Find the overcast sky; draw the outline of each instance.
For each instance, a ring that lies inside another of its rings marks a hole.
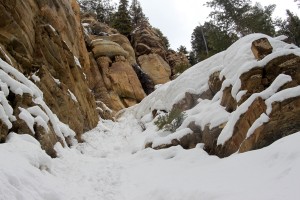
[[[211,10],[203,5],[208,0],[139,0],[145,14],[149,19],[152,26],[159,28],[168,39],[172,49],[176,50],[180,45],[185,45],[189,51],[190,49],[190,45],[191,35],[195,27],[201,23],[203,24],[206,20]],[[291,11],[299,16],[300,12],[300,9],[297,8],[297,4],[292,0],[252,0],[252,2],[260,2],[263,6],[271,4],[276,4],[276,9],[274,13],[274,17],[279,16],[285,18],[285,9],[290,9]],[[120,0],[113,0],[118,3]],[[128,1],[131,3],[131,0]]]

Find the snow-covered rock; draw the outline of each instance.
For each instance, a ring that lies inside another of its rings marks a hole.
[[[278,38],[274,38],[261,34],[252,34],[240,39],[226,50],[190,68],[175,80],[163,85],[132,109],[137,118],[141,118],[156,110],[170,111],[173,107],[186,112],[187,117],[177,131],[181,132],[184,128],[191,128],[194,134],[198,134],[199,141],[205,144],[204,149],[211,154],[215,154],[222,157],[230,155],[238,151],[243,152],[264,147],[284,136],[300,131],[300,111],[299,107],[300,97],[297,91],[300,83],[300,49],[293,45],[282,42]],[[157,134],[146,141],[147,148],[154,143],[164,143],[163,147],[168,147],[174,145],[180,144],[180,139],[177,143],[167,134]],[[264,42],[271,45],[268,49],[268,53],[257,60],[253,54],[251,48],[252,44],[260,40],[265,37]],[[195,143],[192,138],[190,143]]]

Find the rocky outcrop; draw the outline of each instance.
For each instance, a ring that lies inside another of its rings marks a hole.
[[[141,101],[146,95],[135,71],[132,65],[136,65],[136,60],[134,51],[127,37],[115,32],[115,30],[110,28],[106,25],[97,21],[90,15],[85,15],[82,20],[85,30],[85,40],[87,45],[90,50],[89,58],[91,63],[89,72],[86,73],[89,81],[89,85],[93,92],[97,101],[101,102],[107,106],[112,110],[112,113],[119,111],[124,108],[131,106]],[[100,116],[106,116],[103,112]],[[94,27],[98,27],[96,32]]]
[[[259,60],[263,59],[265,56],[271,53],[272,53],[273,48],[269,42],[267,38],[262,38],[258,40],[252,42],[251,49],[256,59]]]
[[[43,98],[45,102],[63,123],[67,124],[70,128],[76,132],[76,137],[80,142],[82,133],[96,126],[99,120],[94,97],[89,89],[84,72],[89,70],[89,56],[85,45],[81,23],[79,6],[75,0],[67,1],[62,1],[58,0],[54,1],[33,1],[0,1],[0,11],[1,15],[0,32],[0,57],[36,83],[43,93]],[[35,136],[41,143],[43,147],[49,153],[57,140],[57,136],[50,134],[46,136],[46,132],[51,132],[51,128],[47,131],[37,131],[42,129],[37,126]],[[20,106],[25,108],[31,106],[35,106],[34,102],[29,102],[19,105],[18,100],[26,97],[26,93],[20,96],[9,93],[9,98],[14,110],[14,115],[18,116]],[[18,119],[8,131],[32,134],[22,120]]]
[[[166,83],[166,82],[170,81],[171,71],[170,67],[166,62],[166,61],[162,59],[163,58],[156,54],[148,54],[150,55],[145,55],[139,56],[138,61],[139,62],[141,67],[145,73],[149,75],[149,76],[153,81],[155,85],[160,84]]]
[[[165,59],[166,58],[167,50],[164,43],[162,39],[159,35],[157,31],[153,28],[151,26],[148,22],[143,22],[132,34],[132,41],[133,47],[135,50],[137,57],[147,54],[156,54],[160,56]]]
[[[300,64],[299,49],[293,45],[291,49],[283,49],[287,45],[273,38],[272,43],[283,46],[276,50],[276,54],[272,55],[272,48],[271,43],[266,38],[253,40],[257,51],[252,51],[259,63],[254,60],[244,68],[240,68],[233,62],[225,68],[223,68],[220,72],[218,68],[209,73],[209,77],[203,87],[201,93],[194,93],[185,92],[185,96],[181,94],[181,100],[177,101],[172,107],[178,109],[187,111],[188,116],[181,126],[175,133],[170,134],[164,133],[168,139],[159,136],[155,137],[147,142],[145,147],[151,147],[156,149],[167,148],[171,146],[180,145],[185,148],[190,148],[194,147],[196,143],[204,143],[204,150],[210,154],[225,157],[237,152],[244,152],[257,149],[262,148],[285,136],[298,132],[300,129],[300,111],[299,107],[300,103]],[[207,71],[205,64],[215,61],[227,55],[226,52],[200,65]],[[193,81],[197,81],[195,77],[189,74],[181,80],[193,77]],[[232,60],[232,46],[229,52],[231,62]],[[252,37],[255,39],[256,35],[247,37],[244,41]],[[153,141],[160,145],[153,147]],[[174,88],[171,83],[168,87],[172,90]],[[169,93],[168,89],[164,88],[164,93]],[[237,68],[236,72],[232,69],[233,66]],[[265,48],[259,47],[262,43]],[[175,85],[179,85],[176,81]]]
[[[171,76],[179,72],[180,73],[190,66],[187,58],[184,54],[176,52],[172,50],[168,50],[165,45],[163,40],[155,28],[151,27],[151,26],[148,22],[140,23],[140,26],[134,30],[131,37],[131,41],[133,48],[135,51],[138,63],[146,74],[148,74],[152,81],[156,84],[161,84],[170,81]]]
[[[173,50],[168,50],[167,55],[167,60],[171,68],[172,74],[172,76],[178,74],[182,73],[184,71],[190,67],[190,64],[188,59],[186,55],[180,52],[176,52]]]

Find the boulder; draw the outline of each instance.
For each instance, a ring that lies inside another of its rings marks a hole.
[[[110,74],[109,75],[112,82],[112,86],[114,91],[118,94],[120,98],[127,98],[133,99],[137,102],[139,102],[146,96],[138,79],[138,78],[133,69],[128,62],[124,61],[119,61],[112,64],[109,70],[110,70]]]
[[[176,52],[173,50],[168,50],[166,59],[170,66],[172,70],[172,75],[180,74],[181,73],[187,69],[191,66],[188,59],[186,55],[180,52]]]
[[[106,56],[112,58],[114,58],[114,56],[121,56],[128,57],[129,54],[118,44],[114,42],[108,40],[100,39],[95,39],[97,40],[93,40],[91,44],[92,46],[92,52],[94,53],[94,57],[97,58],[102,56]]]
[[[171,71],[170,67],[162,57],[157,54],[151,54],[147,55],[143,55],[138,57],[138,61],[142,69],[145,73],[149,75],[149,76],[153,81],[155,85],[158,84],[162,84],[167,82],[170,81]]]
[[[252,44],[251,49],[254,55],[257,60],[261,60],[262,59],[269,54],[271,54],[273,50],[273,48],[267,38],[260,38],[260,39],[253,41]]]
[[[274,102],[272,105],[272,111],[269,115],[269,121],[263,124],[255,130],[253,134],[242,142],[238,152],[244,152],[248,151],[262,148],[271,144],[277,140],[283,137],[294,133],[300,131],[300,97],[296,97],[294,98],[289,98],[281,102]]]
[[[165,59],[167,54],[167,48],[166,48],[162,39],[157,32],[148,22],[144,22],[139,25],[133,32],[131,38],[131,42],[135,51],[137,56],[153,53],[160,55],[161,57]]]

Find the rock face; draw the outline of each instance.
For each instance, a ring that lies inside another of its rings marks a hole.
[[[46,103],[62,122],[69,125],[76,133],[77,140],[81,140],[81,133],[95,127],[99,119],[96,110],[95,100],[86,82],[87,82],[83,72],[89,70],[89,56],[85,45],[81,23],[79,6],[75,0],[67,1],[40,1],[36,0],[26,1],[5,1],[0,1],[1,24],[0,22],[0,57],[24,74],[25,76],[34,80],[43,93],[43,97]],[[13,131],[19,133],[32,133],[25,127],[27,126],[18,119],[8,131]],[[14,108],[14,114],[18,116],[18,103],[20,98],[25,98],[26,93],[19,97],[17,96],[11,102]],[[46,145],[53,144],[50,142],[43,142],[45,134],[41,134],[34,135],[43,143],[43,148],[47,149]],[[33,106],[32,102],[28,101],[23,107]]]
[[[135,50],[136,54],[138,57],[142,55],[149,54],[156,54],[160,56],[165,59],[166,58],[167,50],[162,39],[159,36],[159,35],[156,30],[153,29],[148,22],[144,22],[133,32],[132,37],[132,41],[133,47]]]
[[[264,58],[266,55],[271,54],[273,49],[267,38],[262,38],[252,42],[252,44],[251,49],[256,59],[260,60]]]
[[[167,60],[171,68],[172,74],[173,75],[179,74],[183,72],[185,70],[190,67],[190,64],[188,59],[186,55],[180,52],[176,52],[173,50],[168,50],[167,55]]]
[[[146,95],[137,75],[134,70],[133,65],[136,65],[135,53],[127,37],[118,33],[101,23],[96,21],[92,16],[88,15],[82,19],[86,32],[85,38],[88,48],[91,49],[89,56],[90,63],[91,63],[89,72],[87,70],[87,75],[89,82],[89,86],[92,90],[95,96],[96,100],[103,103],[107,106],[114,112],[120,111],[122,109],[133,105],[141,101]],[[105,117],[105,114],[101,110],[100,115]],[[95,27],[99,28],[95,31]]]
[[[132,34],[131,43],[135,51],[138,63],[146,74],[148,74],[151,80],[156,84],[161,84],[170,81],[171,75],[176,74],[176,67],[183,66],[183,65],[188,66],[189,62],[187,58],[184,54],[178,53],[172,50],[168,50],[165,45],[162,39],[158,33],[148,22],[143,22]]]
[[[167,82],[170,81],[171,72],[171,68],[170,67],[166,62],[166,61],[162,59],[162,57],[157,54],[148,54],[150,55],[145,55],[139,56],[138,60],[140,64],[141,67],[145,73],[149,75],[149,76],[153,81],[155,85],[158,84],[162,84]]]
[[[198,143],[204,143],[204,149],[210,154],[225,157],[237,152],[244,152],[257,149],[262,148],[271,144],[275,141],[283,137],[300,131],[300,60],[299,54],[300,49],[294,46],[292,49],[281,49],[287,45],[273,38],[272,41],[275,45],[280,45],[281,54],[278,49],[274,56],[264,57],[272,52],[273,47],[266,37],[261,39],[253,40],[253,45],[266,47],[267,51],[261,51],[262,48],[256,47],[259,51],[253,51],[257,60],[263,60],[264,65],[254,64],[248,65],[246,70],[234,65],[234,61],[226,67],[237,67],[236,71],[232,70],[224,67],[220,72],[218,67],[208,74],[207,83],[203,84],[202,92],[198,93],[192,93],[186,92],[180,95],[181,99],[170,107],[187,111],[188,117],[174,134],[161,134],[166,136],[159,136],[147,141],[146,147],[151,147],[156,149],[167,148],[171,146],[180,145],[185,148],[192,148]],[[221,58],[221,62],[226,55],[230,55],[230,61],[232,61],[232,47],[229,54],[221,54],[199,65],[207,70],[214,65],[205,68],[207,63],[211,63]],[[197,77],[189,74],[180,78],[185,81],[188,78],[198,82]],[[165,89],[156,95],[168,98],[161,93],[169,93],[168,89]],[[170,90],[174,92],[174,86],[179,84],[175,79],[174,84],[169,85]],[[150,99],[149,102],[164,101],[159,99]],[[244,41],[257,37],[257,35],[247,37]],[[249,48],[246,52],[252,56]],[[153,143],[161,145],[153,147]],[[254,59],[252,63],[256,63]],[[203,69],[199,67],[198,70]],[[196,89],[189,89],[192,91]],[[152,110],[151,106],[148,107]]]

